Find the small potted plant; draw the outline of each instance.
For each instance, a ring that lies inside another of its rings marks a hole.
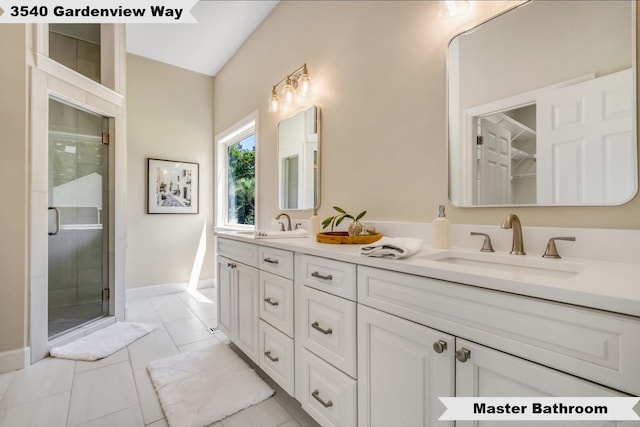
[[[322,221],[322,228],[324,229],[330,226],[332,234],[334,232],[334,228],[340,225],[343,220],[347,219],[351,219],[352,221],[348,228],[348,236],[356,236],[360,235],[363,229],[362,224],[358,221],[364,217],[367,211],[363,211],[356,216],[354,216],[348,213],[343,209],[337,206],[334,206],[334,210],[338,211],[338,214],[327,218]]]

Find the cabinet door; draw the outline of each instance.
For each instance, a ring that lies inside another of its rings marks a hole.
[[[410,426],[453,426],[453,422],[437,421],[445,408],[437,398],[454,396],[454,359],[455,339],[451,336],[394,316],[360,305],[358,311],[358,425],[380,427],[405,425]],[[438,348],[439,354],[434,348],[434,342]]]
[[[509,355],[465,340],[457,339],[457,350],[467,349],[470,357],[464,362],[457,361],[456,370],[456,397],[540,397],[551,396],[574,397],[604,397],[627,396],[622,393],[514,356]],[[456,421],[456,427],[498,427],[543,426],[578,426],[607,427],[630,426],[632,422],[612,421],[544,421],[543,423],[534,421],[527,422],[519,421]]]
[[[240,263],[236,263],[235,272],[235,278],[237,290],[237,327],[235,344],[248,356],[255,362],[258,363],[259,335],[258,329],[259,309],[259,273],[257,269]]]
[[[230,339],[234,340],[236,310],[235,309],[236,305],[235,301],[233,280],[234,276],[233,261],[222,256],[218,256],[217,261],[217,302],[218,326],[223,333],[227,335]]]

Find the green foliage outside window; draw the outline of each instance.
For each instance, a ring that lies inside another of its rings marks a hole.
[[[255,225],[255,134],[233,145],[228,148],[229,169],[228,210],[229,222],[233,222],[238,224]],[[243,143],[244,143],[251,148],[243,148]]]

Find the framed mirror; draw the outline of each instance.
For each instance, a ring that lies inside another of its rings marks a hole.
[[[636,1],[621,0],[587,1],[545,1],[533,0],[505,12],[452,39],[448,49],[448,110],[449,196],[455,206],[541,206],[614,205],[623,204],[636,196],[638,179],[636,109]]]
[[[278,126],[278,207],[282,210],[294,210],[315,209],[319,208],[320,181],[319,176],[320,144],[320,109],[316,106],[312,106],[280,122]]]

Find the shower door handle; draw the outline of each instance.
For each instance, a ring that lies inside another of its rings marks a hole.
[[[49,207],[48,210],[53,210],[55,214],[55,231],[53,232],[48,232],[48,235],[51,236],[58,235],[60,231],[60,212],[58,208],[54,207]]]

